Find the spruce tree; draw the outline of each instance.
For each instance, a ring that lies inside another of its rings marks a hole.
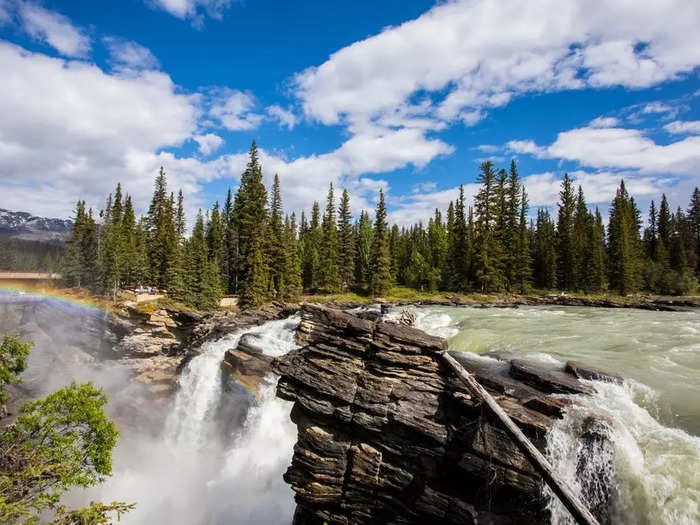
[[[589,231],[589,239],[587,259],[583,269],[586,275],[587,291],[592,292],[599,292],[605,290],[605,270],[606,266],[605,255],[605,232],[602,217],[597,207],[592,226]]]
[[[321,289],[327,293],[337,293],[340,289],[340,278],[338,266],[338,245],[337,226],[333,184],[331,182],[327,197],[327,201],[322,223],[322,234],[319,266],[320,274],[319,285]]]
[[[697,275],[700,276],[700,189],[695,186],[687,212],[690,234],[690,238],[695,254],[691,261],[691,267],[694,267]]]
[[[557,240],[555,227],[547,209],[538,209],[534,243],[534,269],[533,276],[536,287],[543,289],[555,289],[557,281],[557,253],[556,248]]]
[[[283,299],[287,301],[294,301],[298,299],[302,291],[301,273],[300,256],[297,235],[297,227],[295,214],[293,212],[290,218],[285,221],[285,236],[284,240],[285,248],[285,272],[283,278],[284,283],[283,294]]]
[[[633,199],[629,197],[623,180],[617,191],[611,207],[608,230],[609,248],[609,274],[610,286],[622,295],[626,295],[637,290],[640,284],[639,263],[640,252],[638,226],[638,212]]]
[[[380,189],[378,202],[375,213],[375,218],[374,233],[371,252],[370,294],[374,296],[381,296],[387,293],[391,286],[390,260],[387,217],[387,213],[385,203],[383,190]]]
[[[560,201],[558,205],[557,234],[557,284],[560,289],[565,290],[574,290],[576,286],[575,277],[576,267],[574,251],[573,229],[575,209],[576,203],[571,181],[567,173],[564,177],[560,193]]]
[[[463,185],[459,186],[459,196],[454,207],[454,216],[451,233],[450,246],[450,264],[452,268],[452,282],[449,284],[451,289],[457,291],[466,291],[469,287],[470,249],[470,239],[468,238],[465,202]]]
[[[475,198],[476,223],[475,228],[474,263],[474,274],[479,290],[483,293],[501,290],[504,286],[502,270],[499,266],[499,261],[502,256],[502,248],[495,234],[498,204],[500,199],[497,189],[496,175],[491,162],[487,161],[481,165],[478,181],[481,186]]]
[[[574,213],[571,240],[573,267],[572,285],[573,289],[588,291],[589,287],[586,277],[586,268],[590,256],[591,244],[590,246],[591,233],[593,226],[593,218],[588,210],[582,188],[579,185]]]
[[[511,160],[506,188],[503,226],[504,252],[504,269],[506,288],[510,291],[516,284],[522,292],[526,279],[523,270],[525,252],[522,246],[523,238],[527,236],[527,223],[523,224],[521,213],[521,198],[525,191],[521,186],[519,175],[515,160]]]
[[[519,206],[518,229],[518,234],[512,241],[516,247],[512,250],[513,256],[513,268],[511,269],[513,282],[517,286],[520,293],[525,293],[532,277],[529,231],[527,221],[528,202],[525,188],[521,188],[521,193],[517,200]],[[513,202],[511,197],[511,203]]]
[[[253,140],[249,154],[249,162],[241,178],[241,182],[237,193],[235,211],[238,235],[239,265],[239,306],[243,309],[253,308],[262,304],[267,299],[267,275],[268,271],[264,250],[268,216],[266,207],[267,199],[267,193],[262,181],[262,169],[259,162],[256,144]]]
[[[345,188],[342,194],[339,208],[338,223],[338,263],[341,287],[342,291],[347,291],[354,285],[355,271],[355,236],[352,223],[349,195]]]
[[[284,276],[286,272],[285,234],[282,213],[282,205],[279,178],[275,173],[270,204],[270,220],[268,226],[268,245],[267,256],[269,263],[269,277],[270,281],[269,290],[271,296],[276,297],[281,297],[285,295],[284,284]]]
[[[363,209],[356,225],[356,249],[355,280],[356,284],[362,288],[369,289],[372,264],[371,256],[373,241],[373,230],[371,221],[368,213]]]

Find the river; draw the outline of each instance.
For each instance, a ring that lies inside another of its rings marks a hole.
[[[700,360],[700,312],[652,312],[644,310],[538,306],[513,309],[456,307],[421,308],[416,310],[416,325],[427,332],[448,338],[450,349],[478,353],[503,352],[559,366],[567,360],[577,360],[624,376],[627,380],[624,387],[595,381],[596,395],[581,399],[582,407],[570,410],[549,438],[548,454],[560,474],[575,486],[580,486],[581,474],[576,469],[576,442],[570,438],[573,428],[580,425],[587,411],[605,414],[613,421],[615,453],[609,465],[610,475],[617,489],[613,523],[687,525],[700,524]],[[552,499],[553,523],[572,523],[563,509]]]
[[[297,431],[289,417],[291,404],[275,398],[275,380],[270,376],[257,397],[243,391],[231,391],[222,380],[220,364],[226,349],[233,347],[244,332],[257,332],[265,354],[279,355],[293,349],[297,316],[237,332],[206,344],[182,372],[179,390],[169,405],[153,405],[119,365],[99,357],[112,342],[111,336],[100,329],[100,315],[50,300],[24,304],[18,300],[0,305],[0,332],[18,330],[37,341],[26,376],[29,393],[41,395],[74,379],[96,381],[110,393],[110,413],[116,416],[122,434],[114,454],[114,475],[101,487],[72,494],[71,503],[84,503],[90,499],[134,501],[138,507],[121,519],[124,524],[290,525],[294,509],[293,493],[281,478],[290,462]],[[572,358],[628,377],[625,387],[595,382],[596,395],[582,399],[579,408],[570,410],[549,438],[547,453],[560,474],[576,487],[582,480],[573,461],[578,443],[570,437],[589,409],[607,414],[614,423],[615,456],[608,467],[616,488],[614,524],[696,524],[700,517],[700,312],[666,313],[631,310],[539,306],[514,309],[438,307],[416,309],[418,328],[448,338],[451,349],[481,353],[508,352],[555,365]],[[251,408],[238,426],[231,428],[226,421],[237,407]],[[560,525],[571,523],[567,515],[552,498],[553,524]],[[127,411],[131,418],[117,417]]]

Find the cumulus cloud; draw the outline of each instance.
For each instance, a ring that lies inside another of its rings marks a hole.
[[[508,142],[508,148],[513,152],[533,155],[538,158],[552,158],[578,162],[582,166],[631,170],[636,170],[640,173],[669,174],[684,176],[697,174],[700,169],[700,137],[693,136],[665,145],[656,143],[639,129],[614,128],[605,128],[587,126],[558,133],[555,141],[548,146],[540,146],[531,140],[513,140]]]
[[[89,37],[80,29],[73,25],[69,19],[60,14],[46,9],[36,4],[27,2],[18,2],[18,11],[24,29],[32,38],[46,43],[53,47],[61,54],[68,57],[76,57],[83,58],[88,56],[91,47]]]
[[[700,121],[674,121],[665,125],[664,128],[667,132],[674,134],[700,134]]]
[[[151,5],[163,10],[180,19],[191,19],[195,25],[201,26],[205,14],[210,17],[216,19],[221,19],[225,10],[231,6],[233,0],[150,0]]]
[[[469,124],[477,123],[488,109],[505,105],[514,97],[526,93],[613,86],[647,87],[691,71],[700,61],[700,36],[695,29],[700,21],[700,5],[682,0],[670,0],[664,3],[633,4],[622,0],[608,2],[593,11],[585,0],[562,2],[537,0],[525,3],[512,1],[495,3],[484,0],[470,1],[443,2],[420,17],[334,52],[322,65],[309,68],[295,77],[295,89],[306,115],[325,124],[351,123],[380,119],[386,114],[408,105],[417,93],[434,93],[436,101],[426,107],[425,116],[449,121],[460,119]]]
[[[594,119],[589,123],[589,127],[596,128],[605,128],[614,127],[619,124],[619,119],[612,117],[605,117],[601,116]]]
[[[211,98],[211,103],[208,113],[213,119],[226,129],[234,131],[249,130],[257,128],[262,120],[263,116],[253,111],[256,105],[255,98],[251,93],[227,88],[221,88],[208,91]]]
[[[266,113],[272,118],[278,121],[282,125],[286,126],[290,130],[295,126],[297,122],[297,118],[295,114],[291,111],[280,106],[280,105],[275,104],[266,107]]]
[[[159,62],[149,49],[135,42],[121,39],[116,37],[105,37],[104,42],[109,51],[112,63],[121,68],[140,69],[159,69]]]
[[[203,135],[196,135],[192,138],[197,142],[199,151],[203,156],[208,156],[220,148],[223,144],[223,139],[219,136],[212,133],[208,133]]]

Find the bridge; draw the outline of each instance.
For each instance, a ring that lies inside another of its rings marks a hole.
[[[0,271],[0,281],[8,280],[15,281],[38,281],[57,280],[62,278],[62,275],[58,273],[42,272],[32,272],[10,271]]]

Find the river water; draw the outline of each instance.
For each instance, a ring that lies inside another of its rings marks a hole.
[[[548,454],[559,473],[575,487],[580,487],[581,475],[576,469],[576,456],[580,443],[572,437],[579,434],[582,421],[591,411],[609,416],[613,424],[614,458],[598,458],[610,470],[609,475],[616,487],[613,524],[700,524],[700,360],[700,312],[654,312],[632,309],[610,309],[536,306],[514,309],[441,307],[416,309],[418,327],[430,333],[448,338],[450,348],[481,354],[495,351],[516,354],[525,358],[556,365],[572,359],[620,374],[627,379],[625,387],[593,381],[597,394],[579,399],[579,408],[571,409],[549,437]],[[572,523],[563,509],[552,498],[553,522],[557,524]]]
[[[294,509],[293,493],[281,478],[291,460],[297,430],[289,417],[291,404],[276,398],[274,377],[269,377],[258,395],[227,389],[220,367],[225,351],[235,346],[242,333],[255,332],[265,353],[278,356],[294,348],[294,333],[299,317],[268,323],[207,343],[181,374],[179,390],[170,406],[152,406],[120,366],[101,359],[94,350],[113,344],[109,334],[100,334],[99,316],[72,310],[65,305],[42,301],[35,305],[0,304],[0,332],[17,331],[37,341],[26,375],[28,388],[39,396],[74,379],[95,381],[110,393],[110,405],[139,406],[139,423],[124,427],[114,457],[114,475],[101,487],[73,494],[70,503],[83,504],[91,500],[137,502],[137,508],[122,518],[122,524],[265,525],[290,525]],[[595,382],[596,395],[579,399],[578,407],[569,411],[549,437],[548,454],[557,471],[574,487],[580,487],[581,474],[576,471],[577,436],[587,411],[607,414],[613,423],[614,458],[601,457],[615,486],[613,524],[700,524],[700,359],[700,312],[675,313],[564,307],[522,307],[518,309],[432,308],[416,309],[418,328],[448,338],[451,349],[482,353],[493,351],[508,352],[555,365],[574,359],[621,374],[628,379],[625,387]],[[565,511],[551,499],[554,525],[571,524]],[[225,421],[238,405],[247,414],[239,425],[231,429]],[[160,416],[146,422],[147,416],[160,411]]]

